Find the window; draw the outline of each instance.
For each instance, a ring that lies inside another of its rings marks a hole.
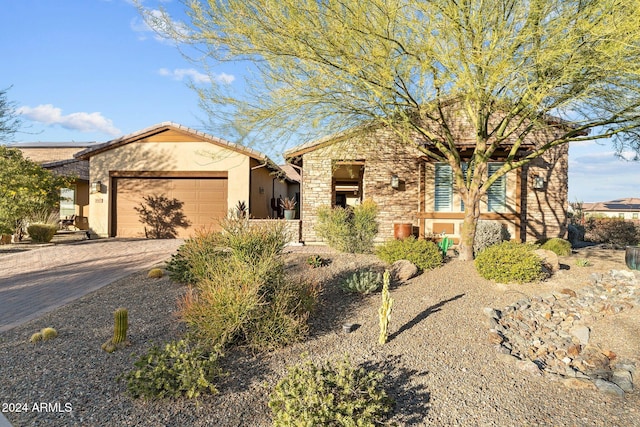
[[[622,219],[626,218],[625,217],[624,213],[619,213],[618,216],[618,218]]]
[[[637,220],[639,218],[639,214],[637,213],[633,213],[632,215],[632,219]]]
[[[452,211],[453,181],[452,167],[445,163],[436,163],[435,168],[435,196],[434,207],[436,212],[441,211]]]
[[[62,188],[60,191],[60,218],[70,217],[75,214],[75,188]]]
[[[492,184],[487,191],[487,203],[489,212],[504,212],[506,208],[506,175],[503,175]],[[488,163],[488,175],[491,176],[499,170],[503,165],[503,163]]]

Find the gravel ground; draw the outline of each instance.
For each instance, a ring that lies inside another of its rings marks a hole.
[[[640,392],[634,391],[621,398],[593,391],[565,389],[553,376],[533,376],[497,359],[494,347],[487,341],[488,324],[482,307],[503,307],[522,298],[561,287],[581,287],[590,272],[625,267],[618,252],[583,252],[564,260],[566,269],[556,279],[533,285],[500,285],[480,279],[471,263],[450,260],[445,266],[393,287],[394,308],[387,345],[377,345],[379,294],[363,297],[343,294],[337,286],[341,277],[358,268],[381,265],[374,256],[337,254],[326,248],[293,248],[287,255],[290,274],[314,278],[322,284],[322,304],[311,320],[312,335],[304,342],[267,355],[253,355],[239,351],[228,352],[222,365],[230,373],[219,385],[221,393],[194,401],[185,399],[158,401],[133,400],[125,392],[125,383],[115,381],[117,376],[133,368],[133,353],[141,354],[152,344],[178,339],[185,331],[174,315],[176,298],[186,289],[166,279],[147,279],[144,271],[103,288],[41,318],[0,334],[0,406],[14,426],[270,426],[270,412],[267,405],[269,392],[286,371],[286,366],[298,363],[305,352],[314,360],[336,360],[348,353],[353,364],[359,364],[385,372],[385,387],[397,403],[391,422],[398,425],[549,426],[640,426]],[[121,305],[129,308],[131,347],[107,355],[99,346],[112,335],[112,312]],[[31,334],[48,325],[58,329],[59,338],[35,345],[27,342]],[[640,363],[640,341],[613,342],[624,347],[611,349]],[[332,260],[328,267],[311,269],[303,262],[312,252]],[[609,318],[598,329],[600,336],[609,337],[618,323]],[[576,257],[591,258],[593,267],[587,269],[574,266]],[[615,318],[622,322],[639,313],[636,308]],[[341,332],[344,323],[359,325],[352,333]],[[629,327],[639,330],[637,321]],[[18,414],[15,403],[24,410]]]

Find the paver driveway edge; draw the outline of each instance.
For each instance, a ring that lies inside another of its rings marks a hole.
[[[180,239],[153,240],[149,239],[101,239],[62,245],[49,246],[25,252],[5,255],[0,260],[0,333],[33,319],[124,277],[168,260],[184,241]]]

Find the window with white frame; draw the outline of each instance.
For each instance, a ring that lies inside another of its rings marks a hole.
[[[502,175],[487,189],[487,208],[489,212],[505,212],[506,208],[506,175]],[[491,176],[497,172],[503,165],[503,163],[488,163],[488,175]]]

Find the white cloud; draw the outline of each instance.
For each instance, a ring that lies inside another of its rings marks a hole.
[[[50,104],[45,104],[34,107],[24,106],[17,109],[17,113],[29,120],[49,125],[59,125],[67,129],[85,132],[102,132],[111,135],[118,135],[122,132],[114,126],[111,120],[107,119],[99,112],[88,113],[84,112],[79,112],[63,115],[61,109],[57,108]]]
[[[145,9],[146,18],[140,17],[133,18],[130,22],[130,28],[138,34],[138,40],[144,40],[148,39],[150,35],[158,42],[169,44],[176,44],[171,35],[186,37],[190,34],[188,27],[182,23],[175,21],[168,15],[157,9]]]
[[[201,73],[193,68],[187,69],[182,68],[171,70],[166,68],[162,68],[157,71],[160,75],[173,78],[175,80],[181,81],[185,79],[189,79],[196,83],[210,83],[212,80],[211,76]],[[235,75],[223,73],[213,75],[213,79],[216,83],[225,84],[231,84],[235,79]]]

